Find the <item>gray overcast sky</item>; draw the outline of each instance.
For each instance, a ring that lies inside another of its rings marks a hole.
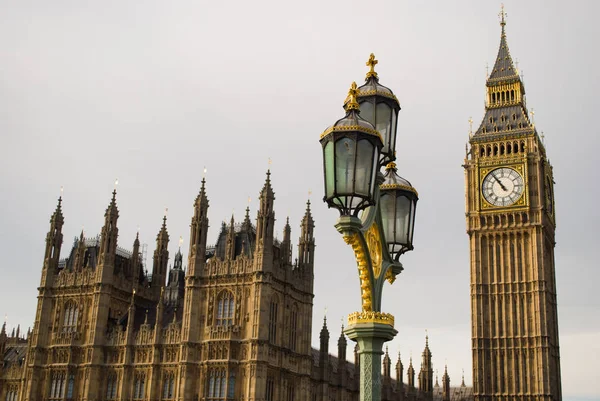
[[[381,83],[393,89],[401,103],[397,151],[399,171],[420,191],[414,250],[403,258],[405,270],[394,285],[384,288],[384,310],[395,315],[398,337],[389,344],[391,353],[401,352],[406,367],[411,351],[418,367],[428,328],[435,369],[442,370],[446,359],[453,383],[460,383],[461,368],[470,384],[471,374],[468,238],[465,232],[463,159],[470,115],[478,125],[484,113],[485,65],[494,63],[500,37],[499,2],[491,1],[275,1],[34,1],[0,1],[0,228],[0,250],[3,260],[0,285],[0,313],[8,314],[8,325],[32,326],[48,221],[63,184],[65,217],[63,257],[83,225],[88,236],[99,233],[115,178],[119,177],[120,247],[131,248],[138,224],[151,256],[165,206],[168,206],[172,256],[182,234],[186,251],[193,203],[206,165],[211,224],[210,239],[215,240],[220,223],[232,213],[240,220],[250,195],[253,217],[270,156],[279,238],[288,213],[293,224],[293,238],[297,238],[308,192],[311,188],[317,241],[313,336],[316,345],[325,306],[332,338],[329,348],[335,351],[341,317],[360,308],[358,280],[352,252],[333,227],[337,214],[320,201],[323,193],[320,133],[344,114],[341,106],[352,80],[362,83],[369,53],[376,53]],[[594,257],[598,239],[598,132],[595,123],[600,89],[597,76],[598,2],[527,1],[506,1],[508,44],[524,75],[529,107],[536,110],[536,126],[545,133],[547,152],[555,169],[557,222],[556,258],[563,389],[566,401],[573,396],[599,397],[597,363],[600,358],[600,301],[593,290],[600,277]]]

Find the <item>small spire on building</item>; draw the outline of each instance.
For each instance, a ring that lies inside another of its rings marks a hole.
[[[462,370],[462,380],[461,387],[466,387],[465,383],[464,372],[464,367]]]

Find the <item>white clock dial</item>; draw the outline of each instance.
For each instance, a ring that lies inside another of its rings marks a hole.
[[[482,185],[482,193],[487,202],[495,206],[509,206],[513,204],[522,196],[524,189],[524,181],[521,175],[515,170],[511,168],[504,167],[493,170],[484,178]]]

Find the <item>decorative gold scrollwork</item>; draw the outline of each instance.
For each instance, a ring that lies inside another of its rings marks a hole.
[[[381,272],[382,260],[382,248],[380,236],[377,224],[373,223],[366,233],[365,236],[366,241],[369,251],[373,268],[373,273],[375,278],[378,278]]]
[[[394,325],[394,316],[390,314],[381,312],[374,312],[370,311],[368,312],[362,311],[364,312],[357,312],[351,313],[348,317],[348,325],[352,325],[362,323],[377,323],[389,325],[393,327]]]
[[[354,252],[359,272],[360,284],[361,289],[362,307],[363,311],[372,311],[372,297],[370,276],[369,274],[365,251],[361,245],[360,239],[358,233],[353,234],[344,236],[344,241],[351,246]]]

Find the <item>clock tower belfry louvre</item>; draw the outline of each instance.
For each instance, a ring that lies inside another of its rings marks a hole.
[[[470,134],[469,149],[464,163],[466,184],[466,223],[470,244],[471,303],[472,314],[473,391],[475,400],[561,400],[561,388],[554,253],[555,239],[555,216],[552,167],[548,161],[545,148],[526,106],[524,85],[510,55],[505,32],[505,13],[501,12],[501,39],[496,62],[486,82],[486,103],[485,114],[479,128]]]

